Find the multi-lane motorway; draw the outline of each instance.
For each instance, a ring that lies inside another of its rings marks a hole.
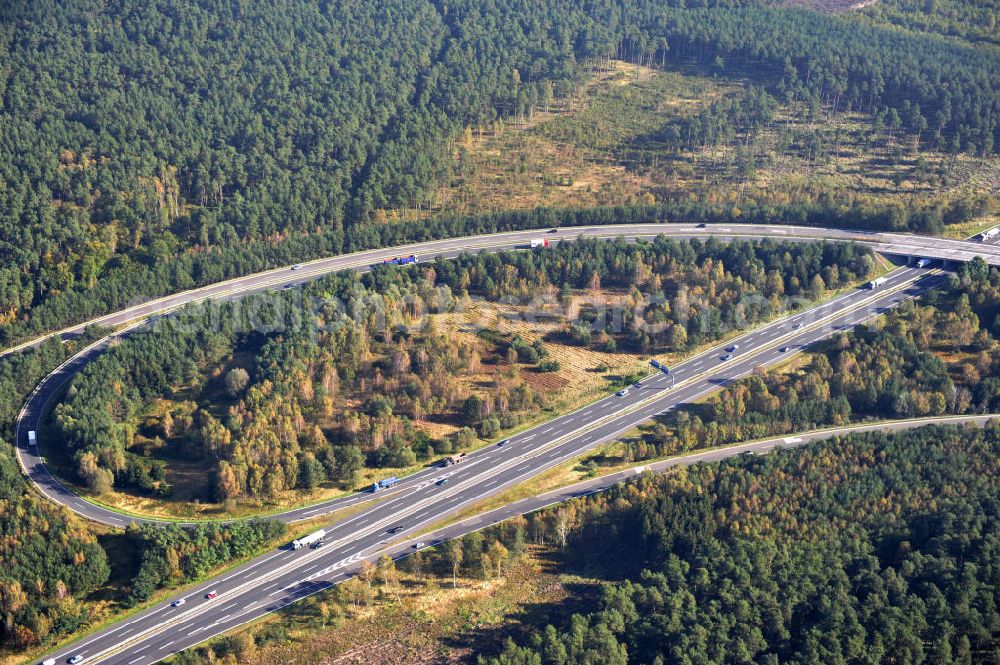
[[[689,359],[671,369],[671,374],[655,373],[623,396],[611,396],[512,437],[508,445],[489,447],[471,455],[468,461],[452,467],[429,469],[399,491],[373,502],[348,518],[329,526],[325,548],[273,551],[191,591],[182,607],[160,604],[55,655],[61,660],[80,654],[86,661],[146,665],[338,583],[354,572],[361,561],[386,552],[401,553],[408,535],[429,527],[457,511],[576,456],[680,404],[690,402],[763,365],[772,364],[839,329],[848,328],[927,289],[942,278],[936,271],[907,268],[894,271],[881,289],[850,291],[817,308],[789,316]],[[211,600],[204,597],[211,591],[219,594]],[[717,451],[712,454],[722,456],[733,452]]]

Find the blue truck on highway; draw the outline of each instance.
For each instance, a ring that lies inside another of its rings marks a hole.
[[[403,256],[391,258],[387,258],[383,260],[383,264],[402,265],[413,264],[417,262],[417,256],[412,254],[408,256]]]
[[[390,477],[376,482],[372,484],[371,491],[376,493],[385,489],[391,488],[399,482],[398,478],[394,477]]]

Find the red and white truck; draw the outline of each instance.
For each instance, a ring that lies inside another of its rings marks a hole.
[[[467,459],[467,453],[462,453],[456,456],[448,456],[443,459],[441,465],[444,467],[448,467],[457,464],[461,463]]]

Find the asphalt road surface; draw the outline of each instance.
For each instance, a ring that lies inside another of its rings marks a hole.
[[[63,661],[79,653],[87,664],[99,662],[147,665],[345,580],[363,561],[387,553],[401,555],[409,545],[407,538],[482,500],[612,439],[660,414],[712,392],[761,366],[777,363],[806,346],[863,321],[925,291],[943,278],[937,271],[909,268],[894,271],[878,290],[859,289],[843,294],[818,308],[786,317],[682,362],[666,374],[658,371],[622,396],[611,396],[512,437],[507,445],[482,449],[457,466],[429,469],[411,480],[402,490],[375,500],[354,514],[328,527],[323,548],[277,549],[201,585],[184,596],[185,603],[178,608],[166,603],[141,612],[52,656]],[[744,452],[742,447],[700,453],[701,459],[710,460]],[[527,507],[552,498],[542,496],[521,504]],[[672,463],[688,463],[699,458],[691,456]],[[443,535],[420,539],[430,543]],[[208,592],[216,592],[218,597],[207,599]],[[749,444],[764,450],[765,443]]]

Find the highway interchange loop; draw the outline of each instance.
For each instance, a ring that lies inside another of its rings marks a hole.
[[[459,255],[463,252],[523,248],[541,233],[555,241],[578,237],[603,237],[650,238],[660,234],[678,238],[705,237],[794,240],[828,240],[857,242],[882,253],[960,261],[979,255],[989,262],[1000,266],[1000,246],[973,242],[905,235],[803,227],[765,225],[685,224],[642,224],[564,228],[554,235],[538,230],[503,233],[477,237],[442,240],[326,258],[303,265],[299,270],[279,269],[231,280],[152,301],[69,328],[56,334],[71,338],[90,325],[121,326],[125,329],[89,345],[41,381],[25,404],[16,422],[15,438],[18,459],[23,470],[43,495],[88,519],[121,528],[133,521],[161,521],[138,515],[127,515],[87,500],[64,486],[48,470],[38,450],[27,445],[27,432],[39,430],[47,407],[73,375],[107,348],[114,339],[138,329],[146,319],[179,309],[185,305],[210,299],[222,300],[237,299],[253,293],[295,285],[338,271],[352,269],[362,271],[391,257],[416,253],[422,260]],[[365,501],[370,497],[363,494],[333,500],[285,512],[275,517],[291,522],[311,518]],[[14,348],[21,349],[42,342],[43,337]],[[419,483],[419,475],[406,479],[406,483]]]
[[[103,630],[68,649],[61,649],[58,658],[81,655],[84,661],[147,665],[343,581],[356,571],[361,562],[387,553],[400,557],[411,550],[415,535],[465,508],[577,456],[678,405],[698,399],[762,366],[773,365],[821,338],[852,327],[930,289],[945,278],[937,268],[902,267],[890,272],[880,288],[852,290],[809,310],[793,313],[682,361],[668,375],[657,371],[624,396],[611,395],[511,437],[506,447],[488,446],[470,454],[468,461],[451,468],[430,467],[405,479],[390,492],[358,494],[281,514],[286,522],[314,518],[347,506],[365,503],[356,513],[327,527],[327,545],[321,549],[298,551],[278,548],[188,591],[181,608],[164,603]],[[965,262],[978,254],[991,265],[1000,265],[1000,247],[966,241],[797,227],[733,225],[650,225],[562,228],[550,238],[605,237],[649,238],[654,236],[853,241],[887,254]],[[124,313],[102,317],[101,325],[125,325],[208,298],[229,299],[305,281],[343,269],[364,270],[390,256],[414,253],[424,260],[472,251],[522,248],[543,230],[432,242],[325,259],[294,270],[271,271],[159,300]],[[18,419],[17,450],[22,467],[43,494],[86,517],[119,527],[137,520],[89,502],[69,491],[48,473],[42,460],[26,444],[26,431],[37,428],[47,403],[76,371],[105,349],[113,336],[94,343],[41,382]],[[490,524],[515,510],[532,510],[562,497],[592,491],[628,476],[589,480],[592,486],[569,488],[514,504],[422,537],[429,544]],[[727,448],[663,462],[658,466],[722,458],[747,452],[766,452],[779,445],[801,445],[806,435]],[[735,344],[741,349],[733,358],[723,361],[723,347]],[[985,416],[962,419],[980,425]]]

